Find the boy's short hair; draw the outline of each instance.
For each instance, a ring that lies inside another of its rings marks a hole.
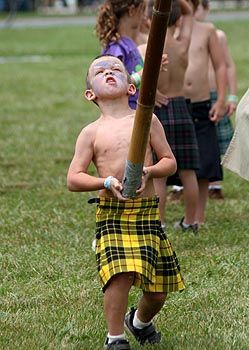
[[[198,0],[191,0],[192,3],[194,7],[194,12],[195,12],[197,8],[200,3],[200,1]]]
[[[122,60],[115,56],[108,54],[104,55],[99,55],[94,58],[91,62],[88,68],[86,76],[86,88],[91,90],[92,86],[90,82],[89,75],[89,71],[91,66],[94,61],[102,57],[113,57],[119,60],[122,64],[127,74],[127,79],[128,83],[132,83],[130,75],[125,67],[123,62],[122,61]]]
[[[210,1],[208,0],[201,0],[201,4],[205,10],[209,9]]]
[[[174,25],[181,16],[182,15],[181,12],[180,4],[178,0],[173,0],[172,5],[172,6],[170,14],[168,23],[168,27],[170,27]]]

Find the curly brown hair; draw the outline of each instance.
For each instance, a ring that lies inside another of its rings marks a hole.
[[[106,45],[110,42],[119,40],[120,36],[118,32],[118,27],[120,19],[124,14],[128,12],[130,7],[133,5],[137,8],[145,0],[106,0],[103,5],[100,6],[98,12],[97,23],[95,27],[95,31],[98,38],[102,45]]]

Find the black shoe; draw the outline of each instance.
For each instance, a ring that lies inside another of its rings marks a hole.
[[[160,343],[161,337],[161,333],[156,331],[155,328],[152,323],[145,327],[141,329],[139,329],[133,326],[133,322],[134,316],[136,309],[132,308],[130,312],[126,314],[125,319],[125,326],[141,345],[145,344],[146,343],[153,344]]]
[[[183,189],[179,190],[174,190],[174,189],[168,193],[167,198],[168,200],[172,202],[176,202],[183,201]]]
[[[208,194],[210,199],[223,200],[224,200],[224,194],[222,190],[223,189],[217,188],[219,189],[215,188],[212,188],[208,190]]]
[[[108,339],[107,337],[104,346],[104,350],[131,350],[130,346],[128,341],[124,339],[120,339],[108,344]]]
[[[184,232],[189,231],[191,231],[196,234],[198,231],[198,224],[189,224],[188,227],[185,227],[183,224],[184,220],[184,216],[180,221],[175,223],[174,226],[175,229],[180,229]]]

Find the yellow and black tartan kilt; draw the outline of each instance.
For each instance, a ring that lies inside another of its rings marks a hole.
[[[124,202],[121,202],[114,198],[110,198],[100,197],[96,213],[96,253],[97,265],[102,287],[104,291],[112,277],[117,274],[127,272],[135,272],[134,285],[148,292],[165,292],[180,291],[185,288],[177,258],[168,239],[163,231],[159,220],[158,201],[158,197],[130,199]]]

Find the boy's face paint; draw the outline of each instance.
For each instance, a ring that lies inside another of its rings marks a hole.
[[[117,90],[121,90],[126,89],[129,84],[128,79],[127,73],[124,67],[121,62],[117,59],[108,57],[108,58],[99,59],[94,62],[90,68],[90,79],[93,90],[97,96],[100,94],[104,93],[105,89],[109,87],[113,87]]]

